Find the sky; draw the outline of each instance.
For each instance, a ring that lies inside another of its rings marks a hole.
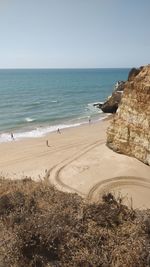
[[[101,68],[138,67],[150,63],[150,0],[0,0],[0,68]]]

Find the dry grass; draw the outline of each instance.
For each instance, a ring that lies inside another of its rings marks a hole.
[[[140,212],[128,208],[121,203],[121,199],[117,200],[110,194],[103,196],[103,203],[89,205],[82,200],[77,194],[69,194],[61,192],[52,187],[45,182],[36,183],[29,179],[17,181],[6,180],[1,178],[0,199],[0,224],[1,232],[0,267],[72,267],[144,267],[149,266],[150,225],[150,211]]]

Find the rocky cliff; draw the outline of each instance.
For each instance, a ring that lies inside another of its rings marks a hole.
[[[109,147],[118,152],[128,155],[133,156],[147,164],[150,165],[150,65],[137,69],[129,73],[128,81],[125,84],[125,88],[121,100],[119,107],[110,127],[108,128],[107,135],[107,143]]]
[[[125,83],[124,81],[118,81],[115,86],[114,91],[113,91],[111,96],[102,104],[98,107],[105,113],[115,113],[118,108],[118,106],[121,100],[122,94],[124,89]]]

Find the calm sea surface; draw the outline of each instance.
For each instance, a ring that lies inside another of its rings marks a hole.
[[[0,142],[11,141],[10,132],[13,132],[16,139],[41,136],[49,132],[55,131],[58,127],[63,128],[76,126],[88,122],[89,115],[93,121],[95,121],[103,118],[104,114],[98,109],[93,107],[94,102],[104,101],[111,93],[115,84],[119,80],[126,80],[128,75],[129,69],[48,69],[31,69],[25,70],[21,70],[0,70]]]

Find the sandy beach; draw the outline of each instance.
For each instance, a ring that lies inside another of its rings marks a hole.
[[[32,179],[36,180],[45,178],[59,189],[68,192],[75,192],[88,199],[88,201],[98,201],[104,192],[112,191],[117,197],[120,193],[124,198],[124,202],[136,208],[150,208],[150,167],[134,158],[115,153],[106,146],[106,130],[110,122],[110,119],[99,121],[100,122],[83,125],[79,127],[61,130],[61,134],[55,132],[41,138],[27,139],[0,144],[0,169],[1,175],[9,178],[18,179],[26,177],[32,177]],[[48,139],[49,147],[45,146]]]

